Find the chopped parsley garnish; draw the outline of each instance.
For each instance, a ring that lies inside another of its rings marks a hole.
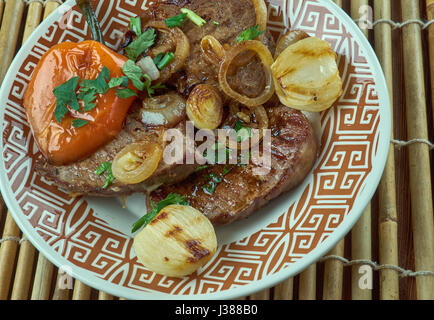
[[[126,99],[130,98],[134,96],[137,96],[137,93],[135,91],[128,88],[122,88],[120,89],[116,89],[116,96],[122,99]]]
[[[105,189],[112,184],[115,179],[115,178],[112,172],[112,163],[110,162],[104,162],[95,170],[95,174],[100,176],[105,173],[106,175],[106,181],[103,187],[101,188]]]
[[[87,112],[92,110],[97,104],[92,103],[96,98],[96,94],[104,94],[110,89],[106,81],[110,80],[110,71],[105,65],[95,80],[82,80],[79,85],[80,87],[80,92],[77,98],[84,102],[84,111]]]
[[[123,65],[122,69],[125,75],[130,79],[132,83],[137,89],[141,91],[145,89],[145,83],[141,80],[143,76],[143,72],[141,68],[135,64],[133,60],[129,60]]]
[[[130,29],[138,36],[140,36],[142,34],[141,25],[141,21],[140,17],[132,17],[134,18],[130,18]]]
[[[155,84],[157,85],[152,86],[152,81],[149,75],[145,74],[144,75],[145,79],[146,77],[145,86],[149,97],[152,97],[157,89],[165,89],[168,88],[164,85],[160,83]]]
[[[96,107],[95,101],[98,94],[103,95],[110,89],[119,87],[123,89],[117,89],[116,95],[120,98],[126,99],[137,95],[135,91],[127,88],[130,80],[140,90],[144,90],[145,84],[140,80],[142,77],[142,71],[140,67],[136,66],[133,61],[128,60],[123,69],[125,76],[110,79],[110,70],[104,66],[96,79],[90,80],[86,79],[79,81],[79,76],[73,77],[53,90],[53,93],[56,99],[56,107],[54,113],[55,119],[60,124],[69,111],[68,106],[81,113],[90,111]],[[81,119],[76,119],[72,121],[72,125],[78,129],[89,123]],[[80,107],[79,100],[83,102],[83,111]],[[79,92],[77,93],[77,86]]]
[[[146,227],[158,214],[162,209],[170,205],[189,205],[189,203],[185,201],[185,196],[181,196],[178,194],[170,193],[167,197],[156,204],[151,200],[151,204],[152,210],[146,214],[136,222],[132,225],[132,233],[134,233],[142,227]]]
[[[156,36],[154,28],[149,28],[141,34],[136,40],[131,43],[124,49],[130,60],[134,61],[135,62],[142,53],[153,45],[154,45]]]
[[[82,80],[80,83],[80,91],[83,92],[95,91],[97,93],[101,94],[105,94],[109,89],[109,87],[106,81],[110,81],[110,71],[105,65],[96,79],[92,80]]]
[[[221,24],[219,22],[215,21],[213,21],[214,25],[218,26]]]
[[[112,78],[108,84],[109,88],[120,87],[125,88],[127,87],[129,82],[129,78],[126,76],[121,76],[123,77],[116,78]]]
[[[76,128],[80,128],[88,124],[88,121],[83,119],[75,119],[72,121],[72,125]]]
[[[252,128],[245,126],[242,121],[238,120],[235,125],[234,130],[236,131],[237,135],[237,142],[239,143],[244,141],[250,138],[252,138]]]
[[[265,31],[259,31],[260,25],[256,25],[256,26],[250,28],[242,32],[237,38],[237,42],[239,43],[243,41],[249,40],[253,40],[265,32]]]
[[[212,166],[209,165],[204,165],[197,167],[195,170],[195,172],[199,172],[208,168]]]
[[[178,15],[165,19],[166,26],[169,28],[172,28],[181,26],[187,17],[187,13],[183,13]]]
[[[56,98],[56,107],[54,113],[55,118],[59,124],[64,118],[69,111],[68,106],[72,108],[77,111],[81,111],[77,98],[76,92],[77,84],[78,86],[79,77],[74,77],[54,89],[53,92]]]
[[[174,58],[175,57],[174,53],[170,52],[168,52],[163,56],[159,58],[161,58],[156,64],[157,68],[160,70],[164,69]]]
[[[182,13],[186,14],[189,19],[198,26],[201,27],[205,24],[207,23],[207,22],[193,11],[185,8],[182,8],[181,11]]]

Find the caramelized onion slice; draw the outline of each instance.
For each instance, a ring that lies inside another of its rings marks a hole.
[[[160,73],[160,77],[158,81],[163,83],[167,81],[172,75],[178,71],[183,67],[188,56],[190,52],[190,45],[189,40],[182,30],[176,27],[174,28],[168,28],[164,21],[152,21],[147,24],[148,27],[152,27],[156,29],[165,30],[167,34],[169,34],[175,44],[176,42],[176,48],[174,53],[175,57]]]
[[[268,48],[261,42],[254,40],[248,40],[240,43],[233,47],[226,55],[220,66],[219,75],[219,83],[222,90],[230,97],[249,107],[253,107],[261,105],[265,103],[273,96],[275,89],[273,78],[270,66],[273,64],[273,58]],[[227,80],[227,76],[233,60],[240,54],[247,50],[250,50],[256,52],[263,64],[266,80],[265,90],[257,97],[252,98],[242,95],[231,88]]]
[[[200,84],[195,87],[189,96],[186,106],[186,111],[189,118],[194,124],[195,127],[199,129],[206,129],[213,130],[219,127],[222,121],[223,115],[223,101],[217,89],[211,85],[205,84]]]
[[[310,37],[299,41],[291,45],[282,52],[271,67],[272,72],[276,87],[276,92],[281,102],[285,105],[292,108],[305,111],[318,112],[328,109],[338,98],[342,93],[342,83],[336,61],[337,56],[328,42],[319,39],[314,37]]]
[[[172,128],[182,121],[186,115],[185,109],[186,107],[186,101],[182,96],[175,92],[171,92],[163,95],[145,99],[142,101],[141,116],[141,120],[144,124],[152,127],[157,126],[163,126],[167,128]]]
[[[127,184],[137,184],[142,182],[151,177],[157,168],[160,161],[161,161],[163,153],[162,147],[158,143],[144,142],[134,143],[127,146],[116,155],[112,165],[112,171],[115,178],[121,182]]]
[[[225,55],[226,55],[226,51],[225,49],[219,41],[214,37],[210,35],[206,35],[208,36],[203,37],[201,41],[201,48],[202,52],[207,60],[215,65],[219,65],[222,60],[223,60]]]

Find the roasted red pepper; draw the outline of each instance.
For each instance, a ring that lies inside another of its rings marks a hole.
[[[98,95],[95,101],[96,107],[88,112],[78,112],[71,109],[60,124],[53,115],[56,107],[56,98],[53,91],[56,87],[77,76],[81,79],[96,79],[105,65],[110,71],[110,76],[114,78],[123,76],[122,67],[128,59],[98,42],[89,40],[79,43],[62,43],[53,47],[42,57],[35,70],[24,96],[24,106],[37,143],[41,151],[50,163],[59,165],[71,163],[85,158],[118,135],[121,130],[129,109],[135,98],[122,99],[116,96],[115,88],[102,95]],[[74,119],[82,119],[87,120],[88,124],[78,129],[71,124]],[[130,89],[137,91],[131,84]],[[82,110],[84,105],[80,102]]]
[[[53,90],[74,77],[79,77],[79,81],[96,79],[104,67],[109,68],[111,79],[124,76],[122,68],[128,59],[106,47],[98,24],[89,1],[77,1],[88,22],[93,38],[98,41],[91,40],[78,43],[61,43],[53,47],[42,57],[33,74],[24,96],[24,106],[37,143],[41,151],[50,163],[58,165],[68,164],[86,158],[99,148],[114,138],[121,130],[129,109],[135,98],[118,98],[115,88],[108,90],[105,94],[96,94],[96,100],[92,101],[95,105],[93,109],[85,112],[83,102],[80,102],[81,113],[69,107],[69,111],[61,121],[55,118],[56,100]],[[74,119],[82,119],[87,124],[78,128],[72,124]],[[131,84],[128,88],[138,92]]]

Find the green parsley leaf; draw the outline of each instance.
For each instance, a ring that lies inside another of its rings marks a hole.
[[[183,13],[178,15],[165,19],[166,26],[169,28],[172,28],[181,26],[187,17],[187,13]]]
[[[137,96],[137,93],[135,91],[128,88],[124,88],[126,89],[116,89],[116,96],[122,99],[127,99],[134,96]]]
[[[132,225],[132,233],[134,233],[142,227],[146,227],[158,214],[161,210],[170,205],[189,205],[189,203],[185,201],[185,196],[181,196],[178,194],[170,193],[167,197],[156,204],[152,200],[151,202],[152,210],[146,214],[136,222]]]
[[[84,102],[84,111],[86,112],[91,111],[94,107],[95,109],[96,104],[92,103],[96,98],[96,93],[97,95],[96,89],[92,89],[86,92],[80,92],[78,96],[77,97]]]
[[[53,90],[53,93],[56,98],[56,107],[54,113],[55,118],[59,124],[64,118],[69,111],[67,107],[68,105],[72,108],[77,111],[81,111],[77,98],[76,92],[77,84],[78,86],[79,77],[74,77],[60,85]]]
[[[145,87],[145,83],[141,80],[142,78],[142,74],[143,72],[141,68],[135,64],[133,60],[129,60],[123,65],[122,69],[125,75],[131,80],[133,84],[138,90],[142,91]]]
[[[207,23],[207,22],[193,11],[185,8],[182,8],[181,11],[182,13],[186,14],[189,19],[194,23],[200,27]]]
[[[146,77],[145,86],[149,97],[152,97],[157,89],[165,89],[168,88],[164,85],[160,83],[155,84],[157,85],[152,86],[152,81],[149,75],[145,74],[144,75],[145,79]]]
[[[212,166],[208,165],[203,165],[198,167],[193,171],[198,172],[202,171]]]
[[[81,119],[75,119],[72,121],[72,125],[76,128],[80,128],[88,124],[88,121]]]
[[[128,87],[129,79],[127,76],[121,76],[123,77],[116,78],[112,78],[108,84],[109,88],[121,87],[124,88]]]
[[[220,23],[216,21],[213,21],[214,25],[218,26],[219,24],[220,26]]]
[[[260,25],[256,25],[256,26],[250,28],[242,32],[237,38],[237,42],[239,43],[246,40],[253,40],[265,32],[265,31],[259,31]]]
[[[141,21],[140,17],[133,17],[131,18],[130,19],[130,29],[138,36],[140,36],[142,32],[141,27]]]
[[[82,92],[86,92],[90,91],[94,89],[98,94],[105,94],[109,89],[108,85],[106,81],[110,81],[110,71],[105,65],[95,80],[82,80],[80,83],[80,91]]]
[[[237,133],[237,142],[242,142],[250,138],[252,138],[252,128],[245,126],[241,120],[238,120],[235,125],[234,129]]]
[[[158,69],[161,70],[165,68],[174,58],[175,57],[174,53],[170,52],[167,52],[161,59],[157,64]]]
[[[125,52],[126,52],[129,58],[135,62],[142,53],[147,49],[154,45],[156,36],[154,28],[149,28],[144,32],[134,41],[125,48]]]
[[[106,189],[115,179],[114,175],[113,177],[112,168],[112,163],[110,162],[104,162],[95,170],[95,174],[99,175],[100,176],[105,173],[106,175],[106,181],[103,187],[101,188]]]

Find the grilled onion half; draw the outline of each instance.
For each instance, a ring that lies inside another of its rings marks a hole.
[[[201,212],[190,206],[176,205],[169,205],[161,210],[155,218],[140,232],[134,238],[133,246],[139,261],[145,266],[152,271],[159,274],[172,277],[183,277],[192,274],[207,263],[213,256],[217,249],[217,242],[215,232],[211,223]]]
[[[142,182],[151,177],[157,168],[162,158],[163,152],[162,148],[158,143],[142,142],[134,143],[127,146],[118,153],[115,158],[112,165],[112,171],[115,178],[121,182],[127,184],[137,184]]]
[[[342,93],[342,82],[336,61],[338,57],[331,47],[329,43],[318,38],[310,37],[299,41],[291,45],[282,52],[271,67],[272,72],[276,88],[276,92],[282,104],[295,109],[305,111],[318,112],[323,111],[331,107],[334,102],[339,98]]]

